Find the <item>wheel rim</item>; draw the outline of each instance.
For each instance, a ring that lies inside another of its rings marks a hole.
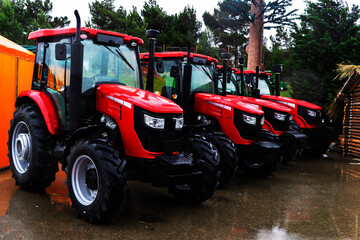
[[[86,155],[82,155],[76,159],[72,169],[72,173],[71,177],[72,183],[72,188],[75,196],[78,201],[83,205],[87,206],[91,204],[95,201],[97,195],[99,183],[98,171],[93,161],[90,157]]]
[[[11,148],[12,158],[14,165],[15,168],[18,173],[22,174],[26,173],[30,165],[32,149],[31,140],[31,136],[30,131],[26,123],[22,121],[21,121],[16,124],[16,125],[13,132]]]

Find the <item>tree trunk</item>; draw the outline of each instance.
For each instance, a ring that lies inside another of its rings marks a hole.
[[[256,0],[259,6],[255,6],[254,4],[251,4],[251,15],[255,14],[256,19],[254,23],[250,23],[249,46],[248,44],[247,51],[248,56],[247,69],[250,70],[255,70],[257,65],[258,66],[259,66],[261,71],[264,71],[264,65],[262,60],[263,44],[264,19],[264,14],[262,14],[263,7],[264,3],[264,0]]]

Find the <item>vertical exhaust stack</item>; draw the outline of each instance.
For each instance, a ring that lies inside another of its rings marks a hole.
[[[260,75],[259,70],[260,72],[259,67],[258,65],[256,68],[255,83],[254,83],[252,96],[255,98],[260,98],[260,90],[258,86],[259,86],[259,73]]]
[[[283,70],[283,68],[281,64],[276,64],[278,65],[273,65],[272,68],[272,72],[276,73],[275,74],[275,84],[276,96],[280,96],[280,74]]]
[[[154,91],[154,78],[155,58],[155,50],[156,40],[159,36],[159,31],[157,30],[147,30],[146,33],[146,37],[150,40],[149,51],[149,65],[147,77],[146,90],[152,92]]]
[[[190,101],[194,98],[190,95],[191,89],[192,71],[191,58],[190,47],[190,43],[188,40],[187,45],[187,61],[185,65],[184,64],[182,88],[181,97],[181,105],[183,109],[184,113],[184,117],[185,125],[191,124],[191,122],[193,111],[193,105]]]
[[[245,58],[241,56],[240,55],[239,60],[241,75],[241,79],[240,77],[241,85],[241,90],[240,88],[241,94],[239,95],[244,96],[245,96],[245,86],[244,71],[244,66]]]
[[[80,35],[81,33],[81,22],[79,14],[77,10],[73,13],[75,14],[77,23],[76,31],[76,35],[73,43],[71,49],[71,64],[70,83],[69,120],[69,128],[72,133],[79,128],[80,112],[80,106],[82,90],[82,85],[83,63],[83,46],[81,43]]]
[[[227,76],[228,60],[230,59],[231,55],[230,53],[222,53],[221,52],[220,57],[223,61],[223,74],[222,91],[222,95],[225,96],[226,96],[226,92]]]

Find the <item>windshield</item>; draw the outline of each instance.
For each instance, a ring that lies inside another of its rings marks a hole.
[[[140,78],[137,59],[136,58],[136,52],[135,48],[129,47],[126,45],[121,45],[120,47],[98,44],[89,39],[82,41],[84,48],[83,75],[82,93],[94,87],[96,82],[108,82],[120,84],[137,88],[139,88]]]
[[[192,64],[191,63],[192,67],[191,88],[190,89],[191,92],[202,92],[214,94],[215,93],[215,89],[214,82],[212,78],[214,74],[214,67],[211,65],[202,65]],[[184,67],[185,63],[183,63]]]
[[[164,72],[162,73],[158,73],[155,67],[154,76],[154,92],[156,92],[160,93],[160,95],[170,99],[173,99],[173,94],[177,94],[176,85],[176,78],[170,76],[171,68],[173,66],[177,66],[177,64],[175,60],[170,60],[164,59],[163,64],[164,62]],[[148,65],[146,64],[142,66],[142,71],[144,84],[144,88],[146,87],[148,70]]]
[[[260,91],[260,94],[269,95],[271,95],[271,92],[270,87],[265,79],[261,78],[259,78],[258,87]]]
[[[238,95],[237,87],[236,86],[237,82],[236,75],[235,73],[232,73],[230,78],[230,82],[227,82],[226,87],[226,94],[234,95]],[[218,87],[219,93],[222,93],[222,88],[223,76],[220,76],[218,80]]]

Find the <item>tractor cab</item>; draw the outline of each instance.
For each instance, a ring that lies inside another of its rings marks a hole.
[[[85,125],[94,120],[95,114],[95,106],[96,88],[103,83],[139,88],[142,81],[137,57],[138,51],[138,45],[144,44],[142,40],[128,35],[100,30],[85,28],[81,28],[81,33],[80,37],[83,50],[83,54],[75,55],[71,55],[71,44],[74,40],[76,28],[69,28],[67,29],[46,29],[33,32],[29,35],[29,40],[37,40],[37,53],[36,57],[32,88],[38,90],[45,90],[56,106],[56,110],[60,125],[60,130],[69,129],[68,109],[70,98],[70,87],[71,61],[76,61],[81,63],[82,67],[82,75],[75,80],[81,87],[79,94],[78,110],[80,115],[80,125]]]

